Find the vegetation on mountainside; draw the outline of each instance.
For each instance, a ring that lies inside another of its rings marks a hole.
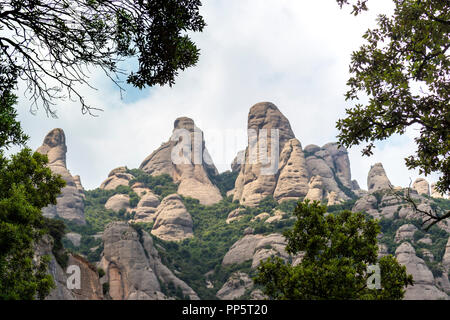
[[[363,213],[356,213],[346,210],[336,213],[327,213],[327,208],[318,202],[311,203],[307,200],[299,203],[293,214],[297,217],[294,227],[283,234],[288,242],[285,250],[293,255],[303,251],[304,255],[300,263],[294,266],[277,257],[268,259],[260,264],[254,282],[264,286],[263,292],[271,298],[285,300],[314,299],[401,299],[404,294],[404,287],[413,284],[411,275],[407,275],[406,267],[402,266],[390,255],[377,259],[377,234],[381,231],[377,221],[367,218]],[[368,287],[372,273],[367,271],[370,265],[379,264],[381,280],[381,289]]]

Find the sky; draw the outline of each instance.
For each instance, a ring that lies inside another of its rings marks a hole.
[[[193,34],[192,38],[201,50],[198,64],[179,74],[174,87],[156,87],[140,90],[128,87],[122,98],[118,89],[101,71],[92,70],[89,81],[97,90],[84,87],[80,89],[89,105],[105,110],[96,117],[81,114],[80,105],[69,101],[60,101],[56,107],[58,119],[49,118],[41,107],[35,116],[29,112],[30,103],[24,95],[19,95],[19,118],[26,133],[30,136],[29,147],[37,150],[46,135],[52,128],[61,128],[65,131],[67,147],[67,166],[72,175],[79,174],[85,189],[96,189],[113,169],[120,166],[136,169],[144,159],[170,137],[175,119],[181,115],[193,118],[197,126],[203,130],[207,148],[220,172],[230,169],[230,165],[237,152],[245,148],[247,143],[246,128],[249,108],[258,102],[267,101],[274,103],[289,120],[293,131],[304,147],[310,144],[323,145],[337,140],[336,120],[345,117],[345,109],[353,105],[344,99],[351,53],[363,43],[362,35],[367,29],[376,25],[375,18],[378,13],[392,11],[392,0],[369,1],[369,11],[357,17],[351,16],[349,8],[341,11],[335,0],[318,1],[271,0],[217,0],[204,2],[201,11],[207,25],[202,33]],[[371,165],[381,161],[393,185],[407,186],[419,176],[417,171],[407,171],[403,159],[415,151],[414,138],[417,134],[417,128],[412,128],[402,136],[395,136],[378,144],[372,157],[361,157],[362,146],[349,149],[352,178],[357,180],[362,188],[367,189],[367,175]],[[128,60],[123,66],[131,70],[135,64]],[[437,181],[437,175],[426,177],[429,182]]]

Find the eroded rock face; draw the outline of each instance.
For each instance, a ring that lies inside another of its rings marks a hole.
[[[179,183],[178,193],[184,196],[188,196],[200,200],[200,204],[209,205],[214,204],[223,199],[218,188],[210,182],[209,175],[217,175],[218,173],[205,146],[205,142],[203,138],[203,132],[197,127],[191,118],[182,117],[175,120],[173,134],[169,141],[163,144],[142,162],[139,168],[147,173],[153,175],[169,174],[173,179],[175,183]],[[191,155],[187,154],[188,150]]]
[[[409,242],[403,242],[397,249],[395,253],[398,262],[407,267],[407,273],[413,275],[414,285],[407,287],[404,299],[409,300],[427,300],[448,299],[448,295],[436,287],[434,278],[432,273],[421,258],[417,257],[414,249]]]
[[[430,196],[430,187],[428,182],[423,178],[419,178],[415,180],[412,187],[419,195],[422,194],[429,196]]]
[[[250,277],[246,273],[240,272],[234,272],[227,281],[217,293],[216,295],[219,299],[224,300],[232,300],[237,299],[244,295],[247,290],[253,288],[253,282]]]
[[[52,252],[53,243],[53,239],[48,235],[44,235],[39,242],[35,247],[35,255],[34,260],[39,262],[42,256],[47,255],[50,257],[48,272],[53,278],[55,286],[51,291],[49,295],[44,299],[48,300],[76,300],[76,296],[72,291],[67,288],[67,276],[65,272],[62,268],[57,262],[55,257]]]
[[[130,198],[128,195],[124,194],[116,194],[109,198],[105,204],[105,208],[108,209],[112,210],[116,212],[120,211],[122,209],[126,209],[130,208]]]
[[[101,189],[108,190],[113,190],[115,189],[119,186],[128,186],[130,181],[135,177],[127,172],[127,168],[125,167],[119,167],[117,168],[112,170],[109,174],[107,179],[101,184],[99,188]]]
[[[228,224],[232,222],[233,221],[237,221],[243,218],[243,214],[246,210],[243,208],[237,208],[229,213],[227,217],[226,222]]]
[[[81,282],[80,283],[80,289],[72,289],[72,291],[75,296],[77,300],[103,300],[103,290],[99,278],[96,267],[89,263],[87,260],[80,256],[76,255],[69,255],[68,264],[69,266],[74,265],[78,266],[80,269]]]
[[[319,176],[314,176],[310,179],[309,184],[309,189],[307,194],[305,198],[310,200],[313,201],[321,201],[324,197],[324,186],[322,178]]]
[[[245,159],[245,150],[242,150],[238,152],[231,165],[232,172],[240,172],[242,164],[244,163]]]
[[[193,224],[191,216],[187,210],[178,194],[172,194],[163,199],[161,203],[158,207],[155,214],[156,220],[151,233],[161,239],[168,241],[178,241],[193,237],[193,229],[192,231]]]
[[[296,200],[300,197],[306,196],[308,192],[308,186],[309,174],[307,170],[306,162],[300,142],[296,139],[290,139],[285,144],[280,154],[279,171],[278,180],[273,195],[274,199],[278,201],[291,200]]]
[[[399,243],[406,240],[412,240],[414,236],[414,233],[418,230],[414,225],[410,224],[404,224],[406,225],[402,225],[397,231],[395,237],[395,242]]]
[[[272,256],[277,256],[287,260],[289,256],[285,251],[286,241],[282,235],[278,234],[272,234],[265,236],[259,234],[257,235],[247,235],[233,244],[233,245],[224,257],[222,265],[240,264],[252,259],[252,268],[256,268],[262,260],[264,260]]]
[[[170,282],[182,290],[183,294],[193,300],[197,300],[198,296],[188,285],[179,279],[162,263],[157,250],[154,246],[152,239],[147,232],[143,231],[140,235],[131,227],[124,222],[113,222],[108,225],[105,230],[102,237],[104,244],[104,249],[101,261],[99,265],[106,273],[106,280],[109,284],[109,295],[112,300],[139,300],[170,299],[161,290],[161,284],[167,286]]]
[[[242,204],[249,206],[255,206],[263,199],[268,196],[272,196],[279,202],[287,200],[295,200],[306,197],[314,199],[324,199],[333,191],[337,196],[336,203],[350,199],[348,193],[352,191],[352,186],[348,153],[345,148],[339,148],[337,143],[326,143],[322,148],[315,145],[309,145],[303,150],[300,141],[294,136],[288,120],[278,109],[275,105],[269,102],[255,104],[250,110],[248,117],[248,128],[249,132],[248,145],[245,151],[245,158],[236,181],[232,200],[237,200]],[[279,145],[272,148],[271,138],[273,133],[273,129],[279,129]],[[276,159],[277,153],[279,156],[277,163]]]
[[[392,186],[381,163],[376,163],[376,164],[372,166],[369,172],[367,180],[367,184],[369,193],[381,190],[388,189]]]
[[[156,210],[160,203],[159,198],[155,194],[149,191],[142,195],[140,200],[135,209],[135,222],[153,222],[156,216]]]
[[[42,146],[35,151],[48,156],[48,166],[52,171],[53,173],[58,174],[66,181],[66,186],[61,190],[61,194],[57,198],[57,204],[48,206],[42,210],[44,216],[52,218],[55,217],[60,217],[74,222],[80,224],[85,224],[83,195],[80,191],[74,178],[66,168],[66,153],[67,151],[65,135],[63,130],[58,128],[49,132],[45,138]]]

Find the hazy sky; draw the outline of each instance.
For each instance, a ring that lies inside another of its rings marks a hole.
[[[310,144],[322,145],[336,140],[337,130],[334,123],[345,114],[345,108],[352,106],[344,100],[350,55],[361,46],[363,32],[375,24],[375,14],[392,8],[392,0],[369,1],[370,12],[357,17],[350,15],[348,10],[340,10],[335,0],[319,1],[269,0],[212,0],[204,2],[201,12],[208,24],[203,33],[192,36],[201,50],[199,64],[180,74],[173,87],[158,87],[142,90],[130,89],[122,100],[117,89],[101,72],[92,72],[91,83],[99,90],[81,89],[90,105],[104,109],[97,118],[81,114],[80,106],[71,102],[60,102],[57,107],[59,119],[48,118],[42,108],[35,116],[29,113],[29,103],[22,95],[19,105],[19,118],[31,139],[28,145],[34,149],[41,145],[43,138],[51,129],[59,127],[64,129],[68,146],[67,165],[72,174],[79,174],[85,188],[91,189],[98,187],[111,170],[119,166],[138,167],[143,159],[170,137],[174,120],[181,116],[192,117],[205,134],[206,144],[219,171],[228,170],[236,152],[246,147],[246,127],[249,108],[257,102],[266,101],[274,102],[290,121],[293,131],[304,147]],[[366,177],[371,165],[381,161],[393,185],[406,186],[418,177],[416,172],[406,170],[403,159],[415,150],[413,138],[417,131],[411,129],[403,137],[397,136],[379,144],[373,157],[361,157],[361,147],[349,149],[352,175],[366,189]],[[436,181],[433,176],[428,181]]]

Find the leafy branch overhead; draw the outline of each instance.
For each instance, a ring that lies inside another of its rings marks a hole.
[[[65,98],[81,102],[83,113],[96,109],[87,105],[77,85],[90,85],[88,79],[89,67],[100,68],[116,84],[120,87],[120,75],[126,73],[118,67],[119,62],[127,58],[135,58],[138,63],[138,69],[127,75],[127,82],[139,88],[157,85],[173,85],[178,72],[196,64],[199,56],[199,50],[186,33],[191,32],[201,32],[206,24],[198,11],[202,1],[196,0],[49,0],[11,0],[0,2],[0,77],[4,77],[3,70],[9,70],[26,81],[33,112],[42,102],[46,111],[54,116],[53,107],[56,99]]]
[[[434,172],[441,174],[437,187],[440,192],[445,193],[450,192],[450,121],[449,94],[450,90],[449,68],[450,64],[448,50],[450,46],[450,1],[434,0],[394,0],[395,10],[391,18],[385,14],[378,15],[378,28],[368,30],[363,36],[365,42],[358,51],[353,52],[350,67],[351,76],[347,83],[349,88],[346,94],[346,100],[367,100],[367,103],[357,103],[354,107],[347,109],[347,117],[337,122],[337,127],[340,131],[339,137],[341,144],[347,147],[367,143],[362,154],[371,156],[375,141],[384,140],[395,134],[403,134],[410,125],[419,128],[419,134],[415,141],[418,147],[415,153],[405,159],[407,167],[411,169],[418,168],[420,174],[427,175]],[[354,10],[364,8],[367,1],[358,1]],[[337,1],[342,6],[350,1]]]

